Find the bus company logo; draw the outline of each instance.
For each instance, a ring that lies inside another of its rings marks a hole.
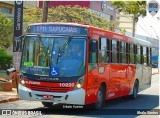
[[[2,110],[2,115],[12,115],[12,114],[11,110]]]
[[[105,9],[107,5],[106,5],[105,1],[102,1],[101,6],[102,11],[104,11],[104,9]]]
[[[48,91],[51,89],[48,87],[46,87],[45,90]]]
[[[159,10],[159,6],[160,7],[158,2],[156,0],[153,0],[149,1],[149,2],[147,6],[148,12],[153,16],[155,16]]]
[[[106,11],[109,10],[114,11],[114,8],[107,4],[106,1],[102,1],[101,5],[101,9],[102,11]]]
[[[17,5],[21,5],[22,4],[22,0],[16,0],[16,3]]]

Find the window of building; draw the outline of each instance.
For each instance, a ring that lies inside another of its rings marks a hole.
[[[1,10],[2,13],[5,13],[12,14],[12,9],[4,7],[2,7]]]
[[[113,16],[111,14],[110,16],[110,20],[113,20]]]

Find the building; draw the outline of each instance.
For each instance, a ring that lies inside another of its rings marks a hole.
[[[14,2],[13,1],[9,1],[11,2],[7,1],[6,2],[4,1],[2,2],[0,2],[0,13],[6,15],[8,18],[13,19],[14,15],[14,4],[13,6]]]
[[[14,1],[0,1],[0,13],[6,15],[8,18],[13,19],[14,17]],[[26,8],[32,8],[37,7],[37,1],[24,1],[23,5],[25,9]]]
[[[48,5],[51,9],[51,7],[56,7],[60,5],[65,5],[63,6],[69,5],[73,6],[78,5],[82,7],[84,7],[88,9],[90,11],[96,13],[101,17],[104,17],[108,19],[109,20],[116,20],[116,15],[115,6],[111,5],[110,2],[111,1],[49,1]],[[43,5],[43,1],[39,1],[39,5],[38,5],[41,9]]]
[[[125,30],[125,32],[133,32],[133,15],[129,14],[130,15],[117,14],[117,20],[119,21],[119,25],[118,28],[122,30]],[[136,29],[136,23],[135,25],[135,31]]]
[[[0,1],[0,14],[6,15],[9,19],[14,19],[14,6],[15,2],[13,1]],[[37,1],[23,1],[23,4],[24,8],[32,8],[37,7]],[[13,54],[12,49],[13,51],[13,45],[6,50],[8,52],[6,53]]]

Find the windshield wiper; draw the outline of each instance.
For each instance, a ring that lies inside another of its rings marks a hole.
[[[71,41],[71,40],[73,37],[74,36],[69,36],[67,40],[64,44],[61,49],[59,47],[58,55],[56,63],[57,64],[59,60],[59,56],[60,58],[63,54],[65,50],[66,46],[68,46]]]

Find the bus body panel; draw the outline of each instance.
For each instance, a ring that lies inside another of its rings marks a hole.
[[[136,78],[136,72],[135,74],[136,70],[136,65],[132,65],[134,64],[130,65],[129,63],[128,67],[128,71],[127,74],[129,82],[129,86],[130,90],[128,94],[130,94],[128,95],[132,94],[133,90],[134,82]]]
[[[149,67],[145,65],[143,65],[137,64],[136,67],[136,79],[140,80],[139,81],[139,92],[146,89],[150,87],[151,83],[151,67]]]
[[[100,79],[99,81],[98,74],[98,68],[97,67],[95,68],[88,73],[87,80],[86,96],[86,103],[85,101],[86,104],[95,103],[97,100],[97,94],[99,87]]]
[[[122,94],[126,94],[125,91],[126,93],[129,83],[127,80],[127,66],[125,65],[114,64],[110,64],[110,75],[109,86],[114,86],[113,91],[114,89],[114,91],[110,93],[110,92],[109,90],[108,97],[110,97],[115,98],[124,95]]]

